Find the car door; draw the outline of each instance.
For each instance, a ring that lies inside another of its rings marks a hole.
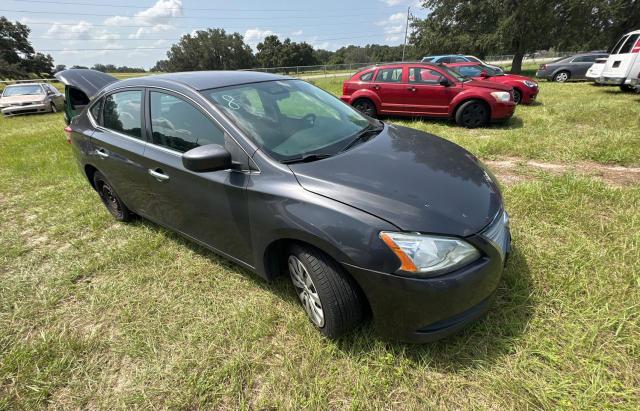
[[[403,74],[403,66],[396,67],[389,67],[379,68],[376,74],[374,81],[368,86],[379,96],[381,103],[381,112],[389,114],[403,114],[406,110],[405,100],[407,96],[406,84],[402,84]]]
[[[574,79],[584,79],[587,71],[595,62],[597,55],[582,55],[574,58],[570,64],[571,68],[571,77]]]
[[[406,111],[416,115],[437,116],[444,116],[448,115],[449,104],[454,94],[452,88],[440,84],[440,81],[445,78],[444,74],[433,68],[421,67],[409,67],[407,82],[404,85],[408,93],[405,101],[406,107]]]
[[[94,166],[106,177],[122,200],[132,211],[139,213],[145,212],[148,204],[147,179],[147,170],[142,163],[146,142],[142,113],[144,94],[143,89],[127,89],[116,90],[93,102],[89,108],[90,119],[95,123],[95,130],[91,137],[91,149],[90,154]]]
[[[248,208],[246,191],[249,175],[249,157],[235,141],[225,132],[221,126],[200,104],[185,96],[165,90],[157,90],[150,87],[147,91],[146,124],[150,141],[145,152],[145,163],[148,175],[147,182],[150,191],[149,206],[145,216],[158,223],[171,228],[220,252],[246,263],[251,262],[251,253]],[[218,144],[223,146],[232,154],[232,159],[237,165],[237,169],[198,173],[186,169],[182,162],[182,154],[190,149],[207,144]]]

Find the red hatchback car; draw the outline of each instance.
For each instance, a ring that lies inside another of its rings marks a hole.
[[[536,98],[539,91],[538,83],[530,78],[525,76],[505,73],[489,66],[478,63],[470,62],[464,63],[452,63],[446,65],[451,69],[464,76],[493,82],[503,84],[513,88],[514,100],[517,104],[531,104]]]
[[[400,63],[375,66],[361,70],[344,83],[341,99],[367,115],[374,116],[378,114],[389,115],[420,116],[452,118],[460,125],[471,128],[485,125],[492,121],[507,120],[513,115],[516,105],[513,99],[512,87],[493,82],[468,78],[444,66],[426,63]]]

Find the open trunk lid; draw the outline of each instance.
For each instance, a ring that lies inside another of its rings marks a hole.
[[[55,77],[65,85],[65,119],[67,124],[88,105],[101,90],[108,85],[118,81],[114,76],[94,70],[86,69],[69,69],[54,74]]]

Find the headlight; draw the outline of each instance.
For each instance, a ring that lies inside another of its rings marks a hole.
[[[528,87],[532,88],[537,87],[537,83],[528,80],[524,80],[523,83],[525,85]]]
[[[478,259],[481,255],[476,248],[463,240],[446,237],[441,237],[411,233],[389,232],[381,232],[380,237],[385,243],[398,257],[402,264],[399,271],[425,277],[436,275],[462,267]]]
[[[499,102],[509,102],[511,98],[511,97],[510,93],[506,92],[492,92],[491,95]]]

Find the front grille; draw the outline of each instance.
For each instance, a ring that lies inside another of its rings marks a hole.
[[[508,212],[504,211],[499,214],[489,226],[489,227],[482,232],[481,235],[492,243],[497,250],[499,251],[502,258],[504,260],[509,251],[511,238],[510,239],[509,220]]]

